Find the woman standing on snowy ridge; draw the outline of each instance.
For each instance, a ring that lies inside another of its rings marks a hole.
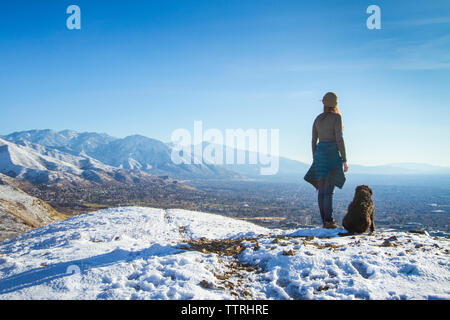
[[[343,137],[343,131],[342,118],[338,106],[338,96],[333,92],[327,92],[322,99],[323,105],[323,112],[317,116],[313,123],[312,136],[312,141],[313,163],[303,179],[310,183],[318,190],[318,204],[324,228],[338,228],[332,216],[333,210],[332,201],[335,186],[342,188],[346,179],[344,173],[348,171],[345,145]]]

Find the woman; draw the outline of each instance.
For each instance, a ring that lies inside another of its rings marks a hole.
[[[342,130],[343,130],[342,119],[337,105],[338,101],[337,95],[333,92],[329,92],[324,95],[322,100],[324,108],[322,113],[316,117],[313,125],[312,138],[313,164],[303,179],[312,184],[318,191],[318,204],[324,228],[338,228],[332,216],[333,211],[332,200],[335,186],[342,188],[345,182],[345,177],[344,172],[348,171],[347,161],[345,147]]]

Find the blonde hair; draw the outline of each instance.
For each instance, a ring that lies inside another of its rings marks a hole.
[[[341,114],[339,108],[336,106],[328,106],[324,105],[324,112],[332,112],[334,113]]]
[[[324,112],[332,112],[340,114],[340,111],[337,106],[338,104],[338,99],[337,95],[333,92],[327,92],[324,96],[322,100],[324,107]]]

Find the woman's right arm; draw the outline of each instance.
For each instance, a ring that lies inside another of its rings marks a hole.
[[[336,143],[337,145],[343,161],[345,164],[347,161],[346,152],[343,134],[342,118],[339,114],[335,125],[335,137]]]

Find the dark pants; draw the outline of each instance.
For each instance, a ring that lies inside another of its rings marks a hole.
[[[321,216],[323,222],[325,221],[330,222],[334,219],[332,217],[333,207],[332,203],[333,201],[333,196],[335,185],[331,180],[325,179],[319,180],[318,196],[318,200],[319,208]]]

